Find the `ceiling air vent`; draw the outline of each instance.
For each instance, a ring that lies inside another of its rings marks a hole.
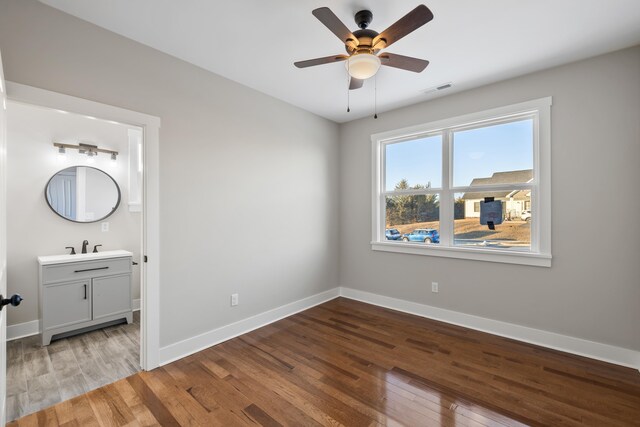
[[[429,94],[435,92],[447,89],[451,87],[452,87],[452,82],[449,82],[441,84],[440,85],[429,88],[423,91],[425,94]]]

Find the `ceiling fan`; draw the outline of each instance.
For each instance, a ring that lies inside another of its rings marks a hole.
[[[350,76],[349,89],[357,89],[362,87],[364,80],[374,76],[378,71],[379,67],[383,65],[419,73],[427,67],[430,61],[386,52],[379,52],[417,29],[433,19],[433,13],[424,5],[420,5],[380,33],[368,28],[373,18],[372,12],[368,10],[361,10],[355,14],[355,21],[360,29],[352,33],[328,7],[324,7],[313,10],[312,14],[340,39],[344,43],[348,55],[337,55],[295,62],[294,65],[299,68],[304,68],[323,64],[346,61],[346,67]]]

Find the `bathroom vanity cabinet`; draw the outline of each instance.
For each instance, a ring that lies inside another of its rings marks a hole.
[[[128,323],[132,323],[132,304],[131,291],[132,269],[132,253],[120,250],[100,253],[38,257],[39,269],[39,311],[42,345],[48,345],[54,335],[63,334],[67,335],[80,330],[94,329],[103,324],[125,319]]]

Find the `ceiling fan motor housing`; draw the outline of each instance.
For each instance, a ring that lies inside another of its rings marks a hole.
[[[358,40],[358,44],[357,49],[347,43],[346,47],[347,52],[351,53],[358,52],[358,53],[363,52],[372,53],[372,47],[373,39],[378,36],[378,32],[370,29],[361,29],[353,32],[353,34]]]

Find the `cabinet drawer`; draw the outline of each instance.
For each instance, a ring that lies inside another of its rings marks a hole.
[[[47,330],[55,328],[64,327],[75,324],[90,321],[92,317],[91,312],[91,285],[90,280],[50,285],[43,289],[43,328]]]
[[[99,277],[107,275],[125,274],[131,272],[131,257],[122,258],[77,262],[53,265],[42,266],[42,282],[43,284],[74,280],[80,280],[93,277]]]

